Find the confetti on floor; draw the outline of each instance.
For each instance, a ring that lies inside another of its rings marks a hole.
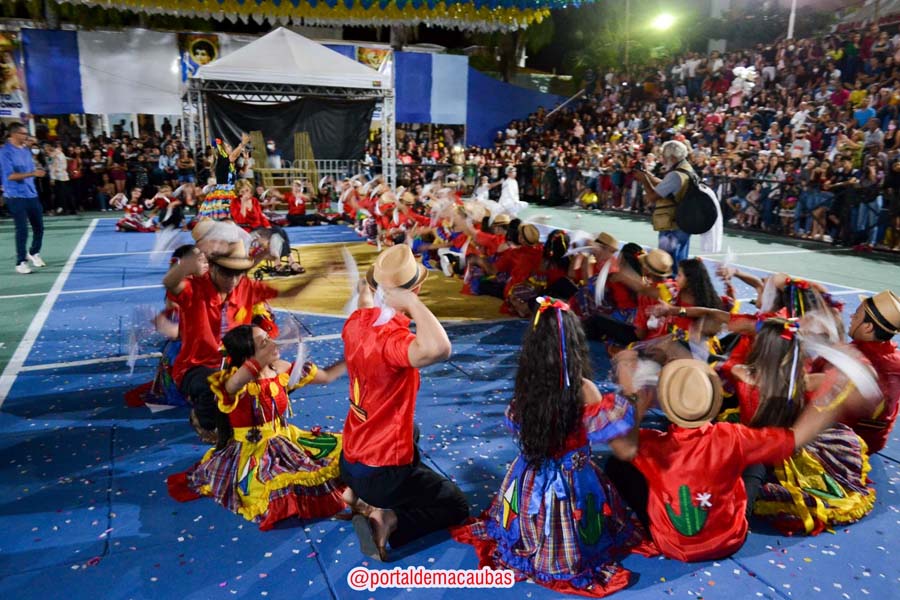
[[[153,246],[152,236],[115,234],[111,220],[101,220],[69,277],[0,412],[0,530],[0,597],[5,598],[248,598],[429,598],[542,599],[562,596],[526,582],[500,590],[384,590],[357,593],[347,586],[348,572],[357,567],[379,568],[360,554],[352,526],[343,520],[289,521],[266,533],[205,499],[180,505],[167,495],[165,476],[188,467],[204,453],[181,408],[160,412],[124,407],[123,393],[154,376],[156,357],[139,358],[131,375],[124,360],[99,362],[127,354],[128,333],[135,306],[162,302],[161,267],[150,265],[146,252]],[[875,509],[864,521],[815,537],[782,537],[756,523],[744,547],[732,558],[714,562],[687,564],[656,558],[629,557],[623,564],[636,574],[632,586],[614,597],[711,599],[718,598],[894,598],[900,579],[900,445],[896,432],[886,451],[872,459],[871,477],[879,493]],[[424,462],[454,479],[467,494],[473,514],[487,508],[516,449],[501,420],[512,389],[523,322],[458,323],[447,328],[455,349],[452,362],[424,368],[416,416]],[[306,388],[294,393],[295,424],[339,431],[347,411],[347,379],[326,387]],[[395,552],[389,568],[421,565],[430,569],[478,568],[472,548],[451,542],[446,533],[436,533]],[[298,314],[308,335],[324,338],[310,343],[310,356],[323,365],[341,357],[340,318]],[[293,243],[349,242],[356,238],[344,228],[290,228]],[[592,346],[598,380],[610,366],[600,346]],[[141,339],[140,356],[158,351],[160,339]],[[852,311],[856,298],[837,286]]]

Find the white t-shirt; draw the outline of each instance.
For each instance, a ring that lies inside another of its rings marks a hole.
[[[504,143],[509,146],[515,146],[517,142],[516,141],[517,136],[518,132],[515,128],[509,128],[505,130],[506,138]]]
[[[809,110],[798,110],[792,117],[790,122],[793,127],[799,127],[805,124],[809,114]]]
[[[808,139],[800,139],[794,140],[790,147],[790,154],[791,158],[803,158],[809,155],[811,151],[811,146]]]
[[[687,76],[691,78],[695,77],[696,70],[702,61],[701,59],[690,59],[685,61],[685,67],[687,71]]]

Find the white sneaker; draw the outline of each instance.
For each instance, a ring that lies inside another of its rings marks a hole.
[[[62,207],[58,207],[55,212],[55,214],[59,215],[63,213],[63,209]]]
[[[34,267],[38,268],[47,266],[46,264],[37,253],[33,255],[27,254],[27,259],[31,262]]]
[[[29,267],[27,262],[23,261],[16,266],[15,269],[18,273],[23,274],[30,274],[34,271]]]
[[[832,243],[833,242],[833,238],[829,235],[828,236],[827,234],[822,236],[821,241],[828,243]]]

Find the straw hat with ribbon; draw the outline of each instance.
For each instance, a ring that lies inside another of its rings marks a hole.
[[[661,371],[658,386],[658,399],[661,407],[671,422],[685,428],[698,428],[709,422],[719,413],[722,402],[723,392],[720,380],[708,363],[693,359],[680,359],[669,362]]]
[[[881,329],[895,335],[900,333],[900,298],[890,290],[885,290],[871,297],[859,296],[865,312],[874,323]]]
[[[247,271],[254,265],[254,261],[248,254],[245,244],[241,241],[238,241],[229,243],[227,252],[223,253],[215,254],[209,257],[210,262],[221,267],[237,271]]]
[[[366,274],[367,281],[372,288],[377,288],[381,285],[385,288],[398,288],[411,289],[421,284],[426,279],[428,272],[424,266],[417,262],[409,246],[405,244],[401,244],[390,247],[379,255]]]
[[[651,274],[661,277],[667,277],[671,276],[673,269],[673,260],[670,254],[662,250],[654,249],[639,258],[643,267]]]

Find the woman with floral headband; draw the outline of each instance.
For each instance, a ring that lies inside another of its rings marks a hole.
[[[235,177],[235,163],[251,139],[248,134],[243,133],[240,144],[236,148],[232,148],[228,143],[216,138],[213,156],[215,160],[214,169],[216,185],[205,197],[199,208],[197,220],[208,218],[216,220],[226,220],[231,219],[231,203],[237,201],[234,189]]]
[[[577,316],[560,300],[540,296],[533,323],[523,342],[513,398],[506,412],[508,427],[514,432],[521,454],[513,461],[491,506],[473,523],[450,530],[456,540],[475,546],[481,566],[514,569],[518,580],[529,579],[558,592],[603,597],[629,585],[631,573],[616,562],[631,552],[655,553],[644,532],[603,473],[591,459],[591,444],[608,444],[614,455],[630,461],[636,451],[637,425],[647,407],[641,402],[636,408],[619,394],[601,394],[591,379],[591,365],[585,336]]]
[[[343,361],[321,370],[312,361],[299,365],[280,360],[278,347],[262,326],[241,325],[229,331],[222,339],[227,355],[225,368],[209,377],[211,388],[217,399],[219,409],[228,419],[228,427],[219,426],[219,445],[207,451],[202,460],[185,472],[170,476],[167,481],[170,494],[178,501],[188,501],[207,495],[223,506],[257,524],[262,531],[270,529],[279,521],[290,517],[319,518],[332,516],[344,508],[338,461],[341,451],[341,435],[322,432],[319,426],[304,432],[286,421],[292,413],[288,392],[309,383],[328,384],[347,371]]]

